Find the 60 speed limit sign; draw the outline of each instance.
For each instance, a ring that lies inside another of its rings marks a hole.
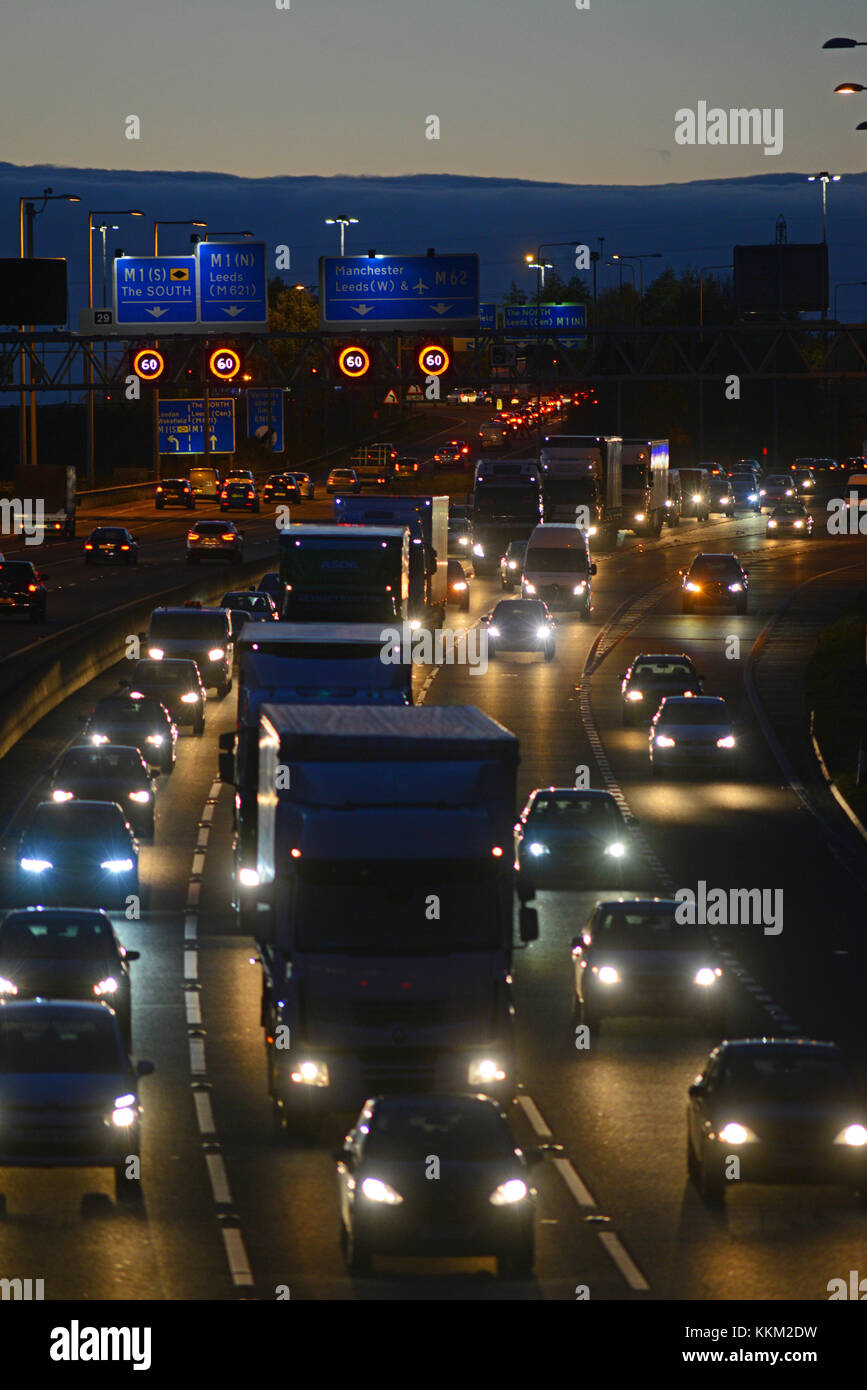
[[[361,377],[369,370],[371,361],[369,354],[364,348],[357,346],[348,346],[341,351],[338,358],[338,365],[341,372],[351,378]]]
[[[432,344],[424,347],[420,352],[418,358],[419,366],[424,373],[430,376],[440,376],[446,372],[450,365],[450,355],[442,345]]]

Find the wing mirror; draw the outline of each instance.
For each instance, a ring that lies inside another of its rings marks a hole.
[[[146,1076],[154,1073],[155,1069],[154,1063],[148,1060],[140,1060],[136,1066],[136,1074],[139,1076]]]
[[[140,959],[140,952],[135,950],[126,950],[124,953],[124,957],[126,961],[135,961]]]

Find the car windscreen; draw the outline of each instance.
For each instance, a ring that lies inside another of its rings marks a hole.
[[[101,748],[76,747],[67,752],[60,763],[57,775],[61,778],[65,776],[98,777],[130,776],[141,775],[143,770],[141,757],[134,748],[105,749]]]
[[[693,700],[687,700],[682,703],[670,704],[667,700],[663,708],[660,722],[706,726],[728,724],[729,718],[725,706],[705,705]]]
[[[469,1110],[464,1107],[449,1108],[438,1105],[429,1109],[412,1110],[408,1108],[378,1109],[373,1127],[365,1145],[365,1155],[403,1161],[417,1161],[422,1164],[428,1154],[435,1152],[440,1159],[485,1162],[507,1157],[514,1150],[506,1129],[493,1107],[481,1106]]]
[[[692,952],[707,950],[709,962],[714,955],[708,934],[704,928],[677,922],[675,912],[669,909],[654,911],[625,909],[602,912],[592,928],[594,942],[601,945],[631,950],[639,949]]]
[[[196,523],[192,529],[195,534],[208,535],[220,535],[225,532],[227,533],[233,531],[233,523],[226,521],[201,521]]]
[[[149,628],[149,640],[185,640],[222,642],[226,636],[226,619],[222,613],[210,613],[205,611],[189,610],[191,611],[157,613],[152,616]]]
[[[109,542],[116,543],[125,541],[126,537],[126,531],[120,528],[99,528],[92,533],[92,540],[99,542]]]
[[[646,680],[651,679],[694,678],[695,674],[694,669],[690,663],[682,661],[660,661],[658,662],[636,662],[632,673],[634,678]]]
[[[795,503],[783,504],[775,508],[772,514],[772,518],[793,517],[804,517],[806,514],[806,510],[801,504]]]
[[[740,570],[736,561],[732,558],[723,557],[718,560],[703,560],[695,562],[690,571],[692,578],[740,578]]]
[[[138,685],[151,684],[162,686],[169,684],[179,684],[186,685],[194,681],[194,669],[186,660],[168,660],[142,660],[137,664],[130,683],[134,690]]]
[[[505,601],[497,605],[493,613],[493,621],[495,625],[503,625],[511,622],[520,623],[543,623],[546,617],[545,609],[541,601]]]
[[[95,1073],[106,1074],[122,1070],[124,1065],[115,1036],[113,1020],[108,1014],[103,1018],[70,1018],[41,1012],[27,1021],[0,1017],[0,1073]]]
[[[587,572],[587,555],[583,550],[573,547],[552,548],[531,546],[527,552],[524,564],[526,572],[540,574],[564,572],[576,574]]]
[[[739,1097],[783,1101],[825,1100],[846,1102],[853,1098],[853,1087],[851,1079],[843,1064],[837,1059],[794,1052],[773,1055],[769,1052],[764,1055],[757,1053],[733,1054],[728,1060],[721,1079],[723,1092],[730,1091]]]
[[[73,842],[95,847],[102,837],[128,838],[123,813],[120,808],[111,803],[89,806],[80,801],[56,805],[47,805],[37,809],[25,838],[30,841],[47,844],[50,840],[62,844]]]
[[[254,613],[270,614],[273,610],[266,596],[255,593],[243,593],[232,593],[225,595],[222,601],[223,605],[231,609],[244,610]]]
[[[102,958],[116,954],[116,942],[109,924],[94,916],[82,916],[74,914],[56,916],[39,913],[8,919],[0,928],[0,956],[19,959],[90,958]]]
[[[155,700],[146,697],[141,699],[115,700],[107,700],[100,703],[91,719],[91,726],[94,732],[99,732],[103,724],[127,724],[140,723],[144,725],[164,724],[165,720],[161,708]]]
[[[0,563],[0,583],[23,585],[34,581],[34,574],[29,562],[18,562],[12,561]]]
[[[534,825],[554,825],[564,828],[572,827],[579,830],[614,829],[622,826],[622,818],[615,803],[604,798],[559,797],[552,794],[538,795],[534,802],[530,817]]]

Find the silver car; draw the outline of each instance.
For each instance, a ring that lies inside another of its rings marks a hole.
[[[659,777],[670,768],[680,766],[712,766],[734,774],[738,767],[738,739],[724,699],[710,696],[671,696],[663,699],[649,729],[649,755],[653,775]]]

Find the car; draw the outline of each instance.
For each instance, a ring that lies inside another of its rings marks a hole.
[[[730,480],[725,477],[712,477],[710,481],[710,488],[711,498],[709,508],[709,514],[719,514],[731,517],[734,513],[735,498]]]
[[[309,473],[305,471],[293,470],[293,474],[303,497],[307,500],[315,500],[315,486]]]
[[[331,494],[338,492],[350,492],[356,494],[361,493],[361,482],[355,469],[345,468],[332,468],[329,473],[326,482],[326,493]]]
[[[761,465],[757,459],[752,457],[741,457],[736,460],[733,471],[751,471],[757,475],[761,473]]]
[[[794,479],[790,474],[767,474],[760,480],[759,493],[761,510],[769,509],[782,502],[795,498],[796,494]]]
[[[725,472],[717,461],[701,461],[697,464],[697,468],[706,470],[713,484],[714,481],[724,479],[726,476]]]
[[[733,510],[743,508],[756,512],[760,512],[760,501],[757,480],[752,472],[733,473],[730,479],[731,488],[733,496]]]
[[[537,887],[572,887],[587,883],[611,882],[622,883],[629,853],[629,834],[621,812],[613,795],[606,791],[548,786],[532,791],[514,828],[515,862],[518,873]]]
[[[262,501],[269,501],[286,500],[300,502],[302,498],[301,487],[293,474],[271,474],[262,488]]]
[[[22,613],[35,622],[43,622],[46,616],[47,596],[42,577],[32,562],[17,560],[0,561],[0,613]]]
[[[77,744],[65,750],[53,768],[49,786],[49,796],[52,801],[62,803],[74,800],[91,800],[116,802],[121,806],[139,837],[152,839],[154,834],[156,781],[155,776],[136,747],[129,745],[103,744]]]
[[[113,1011],[101,1002],[41,1000],[0,1000],[0,1110],[5,1118],[0,1132],[0,1167],[111,1167],[114,1172],[116,1200],[133,1203],[141,1201],[140,1163],[129,1162],[140,1157],[142,1107],[138,1098],[138,1079],[153,1072],[153,1064],[142,1059],[133,1067]]]
[[[124,909],[131,897],[141,901],[138,867],[138,842],[124,810],[116,802],[74,799],[66,802],[44,801],[36,806],[18,844],[18,894],[21,904],[72,905]]]
[[[93,529],[84,544],[85,564],[92,564],[100,562],[137,564],[139,558],[137,538],[124,527],[99,526]]]
[[[158,767],[163,774],[171,773],[176,760],[177,727],[172,720],[168,710],[158,700],[149,697],[135,698],[131,695],[113,695],[101,699],[85,722],[83,740],[94,746],[115,745],[136,747],[150,767]]]
[[[168,709],[175,725],[191,725],[195,737],[202,737],[205,727],[205,713],[206,691],[197,661],[191,658],[173,657],[166,659],[141,658],[134,667],[128,685],[130,692],[150,696],[158,700]]]
[[[96,909],[32,907],[7,913],[0,924],[0,999],[23,1001],[40,997],[50,999],[102,1001],[114,1009],[126,1047],[131,1045],[131,990],[129,964],[139,959],[139,951],[127,950],[120,944],[107,913]]]
[[[153,610],[149,621],[146,650],[148,657],[158,662],[167,658],[182,657],[196,662],[205,688],[216,688],[219,698],[223,698],[231,688],[234,651],[230,618],[223,608],[189,604],[182,607],[163,607]]]
[[[739,741],[723,697],[703,696],[670,696],[663,699],[650,724],[648,740],[650,762],[653,776],[658,777],[672,767],[681,766],[704,768],[709,764],[732,775],[738,771]]]
[[[275,601],[270,594],[247,590],[245,591],[229,591],[220,599],[220,606],[236,613],[242,614],[247,621],[263,622],[278,621],[279,617]]]
[[[603,1018],[684,1016],[697,1019],[714,1038],[724,1037],[729,1010],[728,977],[722,966],[719,951],[706,926],[682,924],[679,919],[680,901],[638,897],[597,902],[582,934],[573,938],[571,950],[574,984],[574,1020],[597,1030]]]
[[[771,538],[779,538],[783,536],[798,537],[813,537],[814,518],[804,503],[798,499],[775,506],[768,519],[766,525],[766,537]]]
[[[252,470],[239,468],[230,468],[224,475],[224,482],[235,482],[239,481],[253,483],[255,482],[254,474]]]
[[[447,605],[456,605],[464,612],[469,611],[470,597],[469,584],[463,566],[459,560],[449,559],[447,563]]]
[[[679,526],[683,505],[683,490],[679,469],[670,469],[668,475],[668,494],[665,500],[664,522],[671,528]]]
[[[435,470],[461,468],[472,466],[472,449],[470,443],[464,440],[451,440],[439,446],[433,456]]]
[[[712,553],[704,552],[696,555],[689,569],[680,571],[682,578],[682,612],[691,613],[697,605],[723,605],[733,607],[740,614],[747,612],[749,579],[749,572],[741,566],[737,556],[731,553]]]
[[[195,508],[195,494],[191,480],[182,478],[163,479],[155,485],[155,506],[158,511],[168,506],[175,505],[191,510]]]
[[[471,537],[471,525],[469,519],[462,517],[450,515],[448,522],[448,556],[460,559],[465,557],[470,561],[472,556]]]
[[[738,1158],[737,1181],[747,1183],[844,1185],[854,1191],[862,1204],[867,1196],[867,1116],[854,1076],[836,1044],[801,1037],[725,1039],[710,1054],[700,1074],[689,1087],[687,1109],[687,1172],[708,1207],[724,1205],[733,1155]]]
[[[682,501],[681,516],[686,517],[693,517],[698,521],[708,521],[711,499],[711,480],[708,471],[703,468],[679,468],[682,492]]]
[[[478,394],[475,388],[462,388],[459,392],[459,403],[464,404],[476,404],[478,399]]]
[[[420,460],[417,456],[399,455],[395,462],[395,473],[408,475],[418,473],[420,469]]]
[[[790,476],[794,479],[796,495],[809,498],[815,494],[817,484],[815,474],[811,466],[796,464],[791,469]]]
[[[506,591],[511,592],[521,583],[528,545],[528,539],[510,541],[500,561],[500,570],[501,588]]]
[[[488,656],[492,658],[504,652],[542,652],[546,661],[553,660],[556,648],[554,622],[544,601],[537,599],[514,598],[499,601],[493,611],[482,618],[482,629],[486,633]]]
[[[232,521],[210,520],[196,521],[186,535],[186,561],[191,564],[199,563],[204,558],[213,558],[219,560],[229,559],[241,563],[244,558],[244,533]]]
[[[702,677],[697,673],[690,657],[684,653],[640,654],[635,656],[630,664],[620,677],[621,683],[622,721],[625,726],[633,726],[638,719],[647,720],[656,712],[662,699],[670,695],[698,696],[702,693]]]
[[[528,1277],[533,1266],[536,1193],[529,1180],[529,1169],[543,1158],[539,1149],[520,1149],[499,1104],[483,1094],[382,1095],[367,1100],[356,1122],[336,1152],[342,1248],[349,1271],[357,1275],[369,1273],[374,1255],[495,1256],[500,1278]],[[426,1178],[431,1153],[439,1159],[437,1182]]]
[[[260,512],[260,500],[254,482],[247,480],[232,480],[231,478],[224,482],[220,490],[219,501],[220,510],[239,509]]]

